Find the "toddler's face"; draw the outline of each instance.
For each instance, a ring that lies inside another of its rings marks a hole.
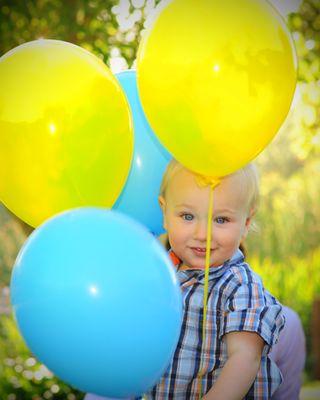
[[[171,248],[184,264],[191,268],[204,269],[205,265],[206,242],[210,187],[199,187],[194,175],[186,169],[181,169],[174,174],[167,186],[165,198],[161,197],[159,199],[164,214],[164,226],[167,231]],[[216,267],[222,264],[231,257],[239,246],[241,240],[247,234],[250,223],[247,194],[243,191],[242,177],[236,174],[225,178],[221,182],[214,190],[213,197],[213,208],[212,231],[210,265]]]

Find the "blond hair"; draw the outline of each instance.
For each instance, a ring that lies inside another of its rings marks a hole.
[[[259,177],[258,172],[256,167],[253,163],[249,163],[245,165],[245,166],[231,174],[221,178],[221,181],[228,176],[231,176],[237,174],[241,176],[244,185],[244,189],[248,203],[249,210],[253,214],[255,213],[258,207],[259,203],[260,192],[259,187]],[[199,175],[191,171],[184,167],[184,166],[174,159],[172,159],[169,163],[166,170],[163,175],[162,182],[160,188],[160,196],[165,197],[167,188],[174,175],[179,171],[183,169],[187,170],[198,178]],[[202,181],[211,181],[207,177],[203,177]]]

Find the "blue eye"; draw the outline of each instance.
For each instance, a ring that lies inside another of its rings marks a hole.
[[[220,224],[225,224],[223,223],[227,222],[227,218],[223,217],[217,217],[216,220],[217,223]]]
[[[192,214],[184,213],[183,215],[182,213],[182,218],[187,221],[192,221],[194,217]]]

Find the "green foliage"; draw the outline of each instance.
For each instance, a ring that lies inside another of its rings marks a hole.
[[[307,82],[317,81],[320,77],[320,12],[319,14],[320,6],[320,0],[304,0],[301,5],[300,10],[296,13],[292,13],[289,17],[289,25],[294,34],[295,42],[299,59],[299,80]]]
[[[294,138],[290,138],[290,150],[296,155],[298,160],[304,164],[315,157],[319,157],[320,153],[320,0],[304,0],[301,5],[299,12],[291,14],[289,18],[289,25],[292,31],[298,57],[298,78],[300,82],[300,97],[298,100],[298,106],[293,117],[293,121],[292,128],[295,132]]]
[[[140,33],[143,28],[144,21],[149,13],[159,1],[123,1],[119,3],[117,0],[70,0],[66,2],[62,0],[28,0],[24,1],[14,0],[2,0],[0,8],[0,55],[22,43],[41,38],[63,40],[79,45],[94,53],[108,63],[113,52],[126,60],[130,67],[135,59],[140,38]]]
[[[11,48],[22,43],[40,38],[46,38],[63,40],[78,44],[98,54],[107,56],[109,51],[109,47],[114,40],[114,35],[117,31],[117,25],[114,14],[110,10],[117,2],[111,0],[107,1],[95,0],[97,1],[75,0],[67,2],[56,0],[48,0],[10,1],[11,0],[2,2],[1,13],[1,25],[0,36],[2,40],[1,47],[1,52],[6,52]]]
[[[0,272],[0,288],[6,286],[10,280],[11,268],[17,255],[19,250],[23,243],[26,237],[26,233],[24,230],[23,224],[16,218],[14,217],[0,204]],[[0,311],[1,314],[1,308]]]
[[[0,315],[0,390],[0,398],[3,400],[40,400],[44,399],[71,400],[79,400],[83,398],[83,394],[71,388],[63,382],[59,380],[42,364],[37,361],[30,353],[17,330],[15,322],[10,316]]]
[[[249,262],[252,267],[263,279],[265,287],[284,304],[294,309],[300,315],[306,338],[307,351],[306,370],[306,379],[312,379],[313,361],[311,345],[311,328],[310,323],[311,319],[312,305],[314,299],[320,296],[320,248],[305,258],[289,255],[283,260],[277,262],[266,257],[262,262],[257,256],[249,257]]]
[[[307,258],[319,249],[320,237],[320,228],[319,224],[320,216],[319,198],[320,194],[320,161],[317,157],[301,163],[293,152],[288,151],[287,135],[282,134],[259,158],[257,162],[261,171],[261,189],[262,195],[261,204],[256,217],[259,231],[248,236],[248,244],[251,252],[261,259],[270,258],[276,262],[281,261],[286,262],[287,258],[292,255],[303,258]]]
[[[268,289],[273,294],[284,304],[296,310],[300,316],[305,330],[309,332],[309,323],[311,315],[311,308],[313,299],[320,294],[320,249],[308,257],[304,258],[293,256],[288,256],[285,261],[275,262],[269,258],[265,258],[262,263],[256,256],[249,256],[249,262],[252,267],[263,279],[264,284]]]

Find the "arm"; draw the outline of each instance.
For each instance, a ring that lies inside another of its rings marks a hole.
[[[203,398],[203,400],[239,400],[243,399],[249,390],[256,377],[257,373],[259,369],[262,351],[265,343],[259,335],[253,332],[240,331],[242,332],[233,332],[227,333],[224,337],[227,345],[228,359],[219,377],[212,388]]]

